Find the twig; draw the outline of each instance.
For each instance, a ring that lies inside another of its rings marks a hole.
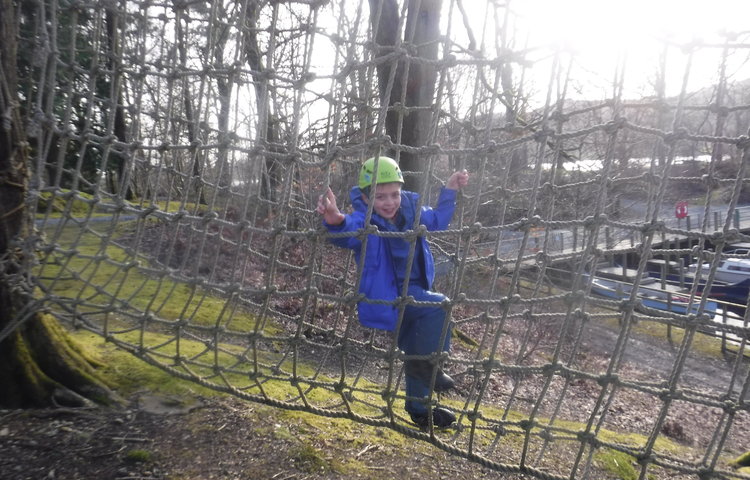
[[[130,442],[137,443],[146,443],[151,441],[152,440],[143,438],[125,437],[111,437],[111,440],[116,441]]]
[[[380,446],[375,444],[371,444],[369,445],[368,445],[355,455],[356,458],[358,458],[364,454],[370,451],[376,450],[380,448]]]

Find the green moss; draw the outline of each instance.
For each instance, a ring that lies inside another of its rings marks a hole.
[[[274,429],[273,432],[274,437],[281,440],[292,441],[296,440],[297,436],[293,435],[288,427],[284,426],[279,427]]]
[[[622,452],[610,449],[604,449],[598,451],[595,455],[595,460],[602,469],[610,473],[620,480],[636,480],[638,477],[638,471],[634,466],[635,458]]]
[[[111,215],[111,211],[104,211],[100,203],[94,201],[94,196],[85,192],[62,189],[55,192],[46,191],[40,193],[37,202],[37,215],[48,215],[53,218],[60,218],[65,211],[69,216],[79,218],[89,215]],[[162,201],[155,202],[135,200],[129,203],[134,209],[142,205],[145,208],[156,207],[163,211],[171,213],[177,212],[183,209],[193,215],[200,215],[208,211],[208,206],[196,204],[191,202],[187,203],[183,206],[181,202],[174,201],[170,202]],[[101,203],[111,202],[111,200],[104,199]]]
[[[750,452],[746,452],[738,457],[732,461],[732,465],[736,466],[737,467],[750,467]]]
[[[141,449],[135,449],[128,451],[125,455],[125,460],[129,462],[136,463],[147,463],[153,460],[153,456],[151,452]]]
[[[654,337],[666,343],[669,342],[678,345],[683,342],[685,334],[685,329],[674,326],[670,327],[662,323],[653,321],[639,321],[633,325],[633,331]],[[722,358],[723,354],[721,348],[721,339],[707,335],[697,333],[693,335],[690,349],[708,356]],[[617,320],[612,320],[606,323],[613,327],[618,327]]]
[[[300,404],[299,396],[304,395],[308,403],[317,408],[341,408],[342,396],[347,390],[312,385],[312,381],[334,384],[340,380],[317,374],[316,365],[301,360],[294,366],[289,356],[259,348],[250,359],[245,351],[249,346],[224,343],[213,345],[181,338],[177,343],[171,324],[152,323],[139,312],[146,311],[165,320],[189,319],[190,326],[215,326],[240,332],[258,331],[267,337],[281,335],[282,329],[270,321],[260,326],[255,317],[238,309],[231,316],[217,319],[217,315],[231,300],[222,299],[199,288],[173,282],[168,278],[153,278],[135,268],[125,269],[110,258],[124,263],[142,261],[128,255],[124,250],[93,235],[83,235],[76,247],[78,253],[70,258],[60,255],[58,263],[50,262],[40,268],[41,276],[49,278],[48,285],[53,294],[61,297],[85,299],[88,304],[112,305],[114,297],[128,304],[108,314],[111,343],[105,343],[100,335],[79,330],[75,336],[103,360],[103,370],[118,390],[125,394],[143,390],[188,398],[198,395],[217,395],[216,390],[183,380],[177,376],[144,362],[114,343],[147,353],[153,361],[184,375],[221,388],[235,388],[243,393]],[[269,408],[264,410],[266,424],[281,424],[282,428],[262,430],[259,434],[272,435],[296,445],[294,455],[297,462],[306,471],[357,472],[364,466],[345,452],[376,444],[383,450],[415,450],[432,448],[389,429],[368,427],[345,419],[333,419],[304,412]],[[498,443],[515,452],[523,445],[526,431],[519,425],[528,418],[526,414],[483,405],[483,414],[489,418],[508,417],[508,432]],[[383,413],[376,406],[384,404],[379,392],[382,386],[359,380],[351,407],[356,414],[377,417]],[[597,453],[597,459],[604,469],[626,480],[635,470],[632,457],[613,450],[605,449]],[[639,448],[647,443],[647,436],[602,430],[597,434],[603,441]],[[494,430],[479,428],[473,441],[479,449],[498,440]],[[654,448],[661,453],[678,451],[685,448],[659,437]],[[574,432],[583,430],[584,424],[557,420],[553,425]],[[441,398],[441,404],[458,409],[464,407],[462,398]],[[143,319],[143,326],[133,328],[133,320],[119,317],[126,308],[130,314]],[[531,433],[541,433],[550,420],[537,417]],[[325,456],[315,447],[325,441],[335,445]],[[57,240],[62,246],[66,237],[70,244],[79,237],[68,231]],[[562,444],[561,454],[572,445],[580,445],[575,441]],[[654,322],[641,322],[635,326],[641,328]],[[78,310],[87,314],[86,306],[80,305]],[[252,374],[257,372],[260,380],[256,383]],[[486,422],[478,421],[478,427],[487,427]],[[149,331],[157,328],[164,333]],[[373,391],[361,392],[362,387]]]
[[[43,259],[43,263],[35,272],[50,290],[52,294],[65,298],[85,298],[88,304],[111,304],[115,298],[139,312],[147,311],[157,317],[168,319],[186,319],[196,325],[218,325],[227,330],[238,332],[248,332],[261,329],[256,317],[239,308],[235,308],[234,299],[226,299],[210,294],[199,287],[174,282],[167,277],[157,278],[145,274],[137,267],[145,263],[145,259],[135,258],[103,237],[92,235],[75,235],[72,228],[65,228],[64,233],[48,240],[58,243],[63,249],[68,245],[76,247],[68,254],[63,251],[54,253],[54,257]],[[262,326],[262,333],[267,336],[278,335],[281,329],[269,322]],[[79,306],[80,311],[86,311],[86,306]],[[217,312],[226,312],[218,319]]]
[[[290,458],[295,464],[297,468],[307,473],[326,473],[331,470],[329,462],[324,457],[322,452],[308,443],[305,443],[293,449],[290,453]]]
[[[78,217],[84,217],[90,214],[94,208],[93,195],[82,192],[73,192],[69,190],[62,190],[58,192],[41,192],[38,199],[37,207],[37,211],[41,213],[49,212],[51,217],[60,217],[62,213],[67,211],[69,216]]]

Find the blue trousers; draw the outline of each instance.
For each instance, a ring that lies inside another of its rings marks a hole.
[[[398,334],[398,346],[406,355],[427,355],[437,352],[449,351],[451,339],[451,329],[449,325],[444,342],[440,342],[446,320],[446,311],[438,305],[432,306],[420,306],[410,305],[405,308],[402,324]],[[425,398],[429,395],[429,383],[407,375],[405,376],[407,397]],[[409,285],[408,294],[418,301],[441,302],[446,299],[444,295],[426,290],[418,285]],[[427,413],[427,407],[424,401],[407,399],[405,408],[408,413]]]

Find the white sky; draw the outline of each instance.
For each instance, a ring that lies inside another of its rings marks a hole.
[[[641,86],[654,76],[660,50],[655,38],[669,38],[681,43],[697,39],[718,43],[724,41],[719,31],[745,32],[744,39],[747,43],[750,30],[750,0],[511,0],[512,9],[520,14],[526,20],[533,44],[541,45],[565,45],[577,52],[578,79],[586,77],[587,84],[581,84],[579,96],[611,94],[602,90],[610,89],[619,52],[627,52],[626,94],[637,95]],[[694,89],[716,83],[720,49],[701,50],[694,58],[689,85]],[[667,95],[677,94],[681,85],[686,54],[676,49],[671,49],[667,65]],[[747,62],[747,48],[744,53],[735,55],[728,71],[735,81],[750,77]],[[463,0],[472,21],[485,18],[485,1]],[[540,72],[539,84],[546,85],[547,81]]]

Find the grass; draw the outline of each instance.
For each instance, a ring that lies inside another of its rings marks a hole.
[[[77,339],[100,357],[107,377],[124,396],[143,390],[186,398],[215,395],[222,390],[299,405],[304,403],[321,408],[344,410],[341,394],[331,387],[340,379],[318,374],[313,360],[301,359],[294,364],[283,352],[263,347],[248,351],[247,337],[227,336],[230,341],[206,342],[185,334],[187,327],[200,328],[201,335],[209,338],[211,333],[259,333],[270,339],[284,335],[284,329],[270,321],[263,322],[227,299],[193,285],[176,283],[168,277],[152,277],[137,267],[140,261],[115,244],[105,235],[99,236],[69,228],[54,233],[59,248],[37,269],[50,294],[58,298],[76,299],[78,310],[94,324],[106,324],[99,333],[81,329],[74,334]],[[308,471],[356,472],[363,467],[357,459],[322,454],[319,444],[329,442],[364,448],[370,444],[393,450],[418,448],[409,438],[389,429],[377,429],[343,419],[334,419],[295,410],[266,409],[263,413],[284,426],[272,433],[277,439],[296,443],[294,454],[298,464]],[[498,442],[508,463],[514,463],[513,453],[521,449],[526,434],[519,425],[528,417],[522,412],[510,412],[485,404],[482,413],[488,418],[500,418],[508,414],[508,433]],[[637,477],[632,457],[619,451],[603,448],[594,453],[597,464],[616,478],[628,479]],[[378,405],[384,404],[379,395],[382,386],[359,380],[355,392],[356,401],[350,404],[353,413],[368,416],[380,415]],[[601,430],[597,436],[603,440],[637,449],[648,441],[645,435]],[[478,452],[496,441],[495,432],[477,429],[474,441]],[[661,453],[684,453],[686,448],[660,437],[654,448]],[[574,440],[558,443],[555,454],[567,460],[580,444]],[[584,431],[584,424],[557,420],[554,427],[573,432]],[[666,335],[664,326],[651,322],[640,322],[635,328],[658,328],[651,334]],[[539,416],[531,431],[533,440],[550,421]],[[117,343],[163,366],[158,369],[119,347]],[[461,399],[443,399],[442,403],[457,409],[463,406]],[[202,384],[185,381],[169,371],[199,380]],[[329,386],[315,386],[312,378]],[[354,385],[353,379],[345,379],[349,387]],[[111,342],[102,342],[102,334]]]
[[[732,463],[734,465],[738,467],[750,467],[750,451],[746,452],[735,459]]]
[[[674,345],[681,345],[685,338],[686,329],[674,326],[670,327],[663,323],[655,321],[639,321],[633,325],[633,331],[637,333],[644,334]],[[690,350],[708,356],[718,358],[723,358],[721,339],[696,332],[691,339]],[[610,326],[617,327],[617,319],[608,321]]]
[[[85,217],[91,213],[94,208],[95,203],[93,195],[82,192],[75,192],[68,190],[64,190],[57,192],[42,191],[37,200],[37,216],[48,214],[53,218],[60,218],[66,211],[68,216],[77,217]]]
[[[155,316],[167,319],[186,319],[192,324],[206,326],[220,324],[226,329],[241,331],[251,331],[257,327],[254,318],[248,315],[234,314],[235,298],[225,299],[211,294],[195,284],[177,283],[168,279],[147,275],[139,268],[146,260],[135,257],[116,245],[106,231],[98,232],[101,236],[69,227],[59,231],[53,228],[47,231],[48,241],[58,244],[61,248],[42,260],[42,264],[35,273],[54,294],[60,297],[78,299],[82,310],[98,310],[101,305],[116,305],[121,309],[128,309],[138,312],[146,311]],[[280,331],[269,328],[265,332],[272,336]],[[217,312],[221,312],[225,315],[217,317]]]
[[[84,218],[90,215],[95,216],[104,216],[111,215],[110,210],[103,209],[102,205],[107,203],[107,200],[96,199],[92,194],[79,191],[72,191],[65,188],[54,192],[48,191],[40,192],[37,201],[36,213],[37,217],[49,216],[51,218],[71,217],[76,218]],[[147,208],[155,207],[164,212],[175,213],[181,210],[185,210],[195,215],[206,211],[209,207],[189,202],[183,206],[181,202],[173,201],[169,202],[165,201],[140,201],[136,199],[128,203],[132,208],[137,208],[142,205]]]
[[[139,449],[134,449],[127,452],[125,456],[125,460],[129,462],[136,463],[147,463],[153,460],[153,454],[147,450]]]

